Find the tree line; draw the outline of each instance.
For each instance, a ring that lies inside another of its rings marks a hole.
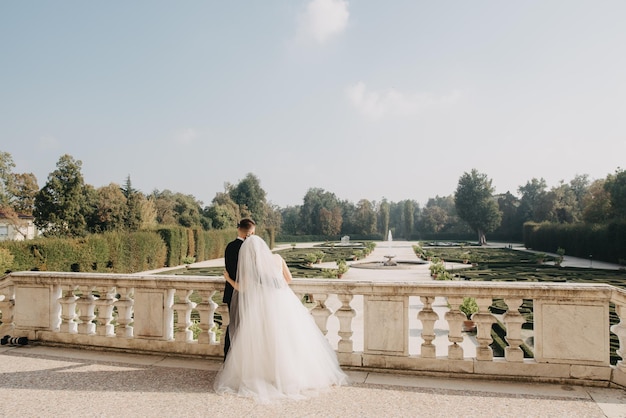
[[[581,223],[599,224],[623,218],[626,213],[626,172],[620,169],[602,179],[592,180],[585,174],[576,176],[569,182],[562,181],[550,189],[543,178],[533,178],[517,189],[516,194],[509,192],[496,194],[489,177],[475,169],[462,175],[453,195],[431,197],[423,207],[411,199],[395,202],[384,199],[377,201],[362,199],[355,203],[340,198],[331,192],[320,188],[309,188],[300,205],[281,208],[269,202],[258,177],[251,173],[235,184],[226,183],[224,192],[218,192],[210,204],[205,205],[193,196],[166,190],[155,190],[147,194],[133,188],[130,175],[122,185],[114,183],[97,188],[85,183],[81,170],[82,162],[67,154],[60,157],[41,189],[33,173],[14,173],[15,164],[10,153],[0,151],[0,211],[4,218],[17,223],[22,215],[32,215],[37,226],[44,235],[76,237],[108,231],[134,231],[168,225],[202,228],[206,230],[234,228],[241,217],[251,217],[271,235],[293,239],[299,236],[332,237],[350,235],[373,239],[384,239],[391,230],[395,239],[434,239],[476,237],[480,243],[486,242],[486,235],[499,239],[521,241],[524,222]]]

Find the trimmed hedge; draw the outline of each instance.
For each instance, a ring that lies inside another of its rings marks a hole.
[[[7,241],[0,243],[0,247],[10,251],[6,259],[12,258],[11,264],[7,267],[6,271],[21,271],[25,270],[130,273],[168,267],[180,266],[184,257],[196,257],[196,262],[223,257],[226,245],[236,237],[237,233],[236,229],[205,231],[199,228],[193,229],[175,226],[150,231],[126,232],[110,232],[90,235],[84,238],[39,238],[27,241]]]
[[[165,244],[159,236],[152,232],[141,231],[132,233],[118,232],[111,232],[88,236],[84,238],[39,238],[34,240],[14,242],[3,242],[0,247],[8,249],[14,258],[9,270],[14,271],[32,270],[73,272],[103,272],[128,273],[153,269],[163,267],[165,260],[166,249]]]
[[[563,224],[526,222],[523,231],[524,245],[528,248],[539,251],[554,252],[560,247],[565,249],[566,255],[587,258],[591,255],[593,259],[617,263],[621,259],[626,259],[626,222],[614,222],[602,225],[592,224]]]

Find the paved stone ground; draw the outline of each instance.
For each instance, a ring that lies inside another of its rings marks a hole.
[[[267,405],[256,404],[253,400],[227,395],[216,395],[212,389],[213,381],[221,363],[197,359],[94,351],[30,345],[22,347],[0,346],[0,416],[75,417],[202,417],[209,416],[232,417],[517,417],[626,417],[626,391],[616,389],[542,384],[487,381],[348,371],[352,382],[350,386],[334,388],[313,398],[302,400],[287,400]],[[409,270],[369,270],[352,267],[342,280],[409,281],[430,280],[427,266]],[[410,242],[394,242],[390,244],[384,242],[363,262],[380,261],[392,251],[398,261],[414,257]],[[223,258],[195,264],[199,266],[223,266]],[[355,347],[358,351],[359,318],[354,317]],[[410,344],[412,354],[419,345],[415,337]],[[588,260],[570,260],[567,256],[565,262],[589,263]],[[419,309],[418,302],[411,301],[412,309]],[[329,336],[333,325],[329,320]],[[356,297],[353,306],[358,310]]]
[[[351,386],[337,387],[306,400],[286,400],[270,404],[257,404],[252,400],[229,395],[216,395],[212,389],[213,381],[221,363],[195,359],[79,350],[31,345],[22,347],[0,347],[0,416],[65,417],[243,417],[537,417],[626,417],[626,392],[616,389],[538,384],[510,383],[359,372],[350,372]]]

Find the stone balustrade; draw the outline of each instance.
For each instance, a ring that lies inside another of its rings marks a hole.
[[[315,303],[311,313],[323,334],[328,334],[329,318],[334,315],[339,325],[335,336],[338,357],[342,366],[364,370],[390,370],[460,377],[472,377],[626,386],[626,292],[613,286],[599,284],[432,281],[416,283],[364,282],[317,279],[295,279],[290,286],[297,295],[311,295]],[[223,349],[215,314],[220,314],[222,330],[228,323],[227,307],[213,299],[224,287],[224,278],[192,276],[149,276],[106,274],[39,272],[16,272],[0,280],[0,335],[22,336],[48,344],[67,344],[94,348],[216,357],[222,357]],[[504,357],[493,357],[491,327],[497,319],[488,309],[495,298],[503,299],[509,310],[500,317],[507,331]],[[477,325],[475,354],[466,353],[462,344],[467,335],[461,330],[465,315],[458,309],[464,297],[475,297],[479,308],[472,318]],[[534,358],[525,360],[522,349],[522,325],[525,321],[518,310],[524,300],[533,300],[533,322]],[[418,316],[421,344],[418,356],[409,352],[409,297],[421,301]],[[354,298],[362,298],[362,351],[354,350]],[[433,343],[436,337],[435,324],[438,320],[447,323],[447,343],[445,353]],[[616,352],[622,359],[615,365],[610,364],[610,330],[618,336],[620,347]],[[436,298],[445,298],[448,307],[443,314],[432,308]],[[610,327],[609,312],[612,304],[621,322]],[[331,296],[340,302],[333,313],[327,302]],[[197,326],[197,339],[191,330]],[[196,325],[192,316],[200,319]]]

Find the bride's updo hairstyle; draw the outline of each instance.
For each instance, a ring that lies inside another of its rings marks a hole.
[[[245,219],[240,220],[238,224],[237,223],[237,228],[243,232],[246,233],[253,232],[251,231],[255,228],[256,224],[252,219],[248,218],[243,218]]]

